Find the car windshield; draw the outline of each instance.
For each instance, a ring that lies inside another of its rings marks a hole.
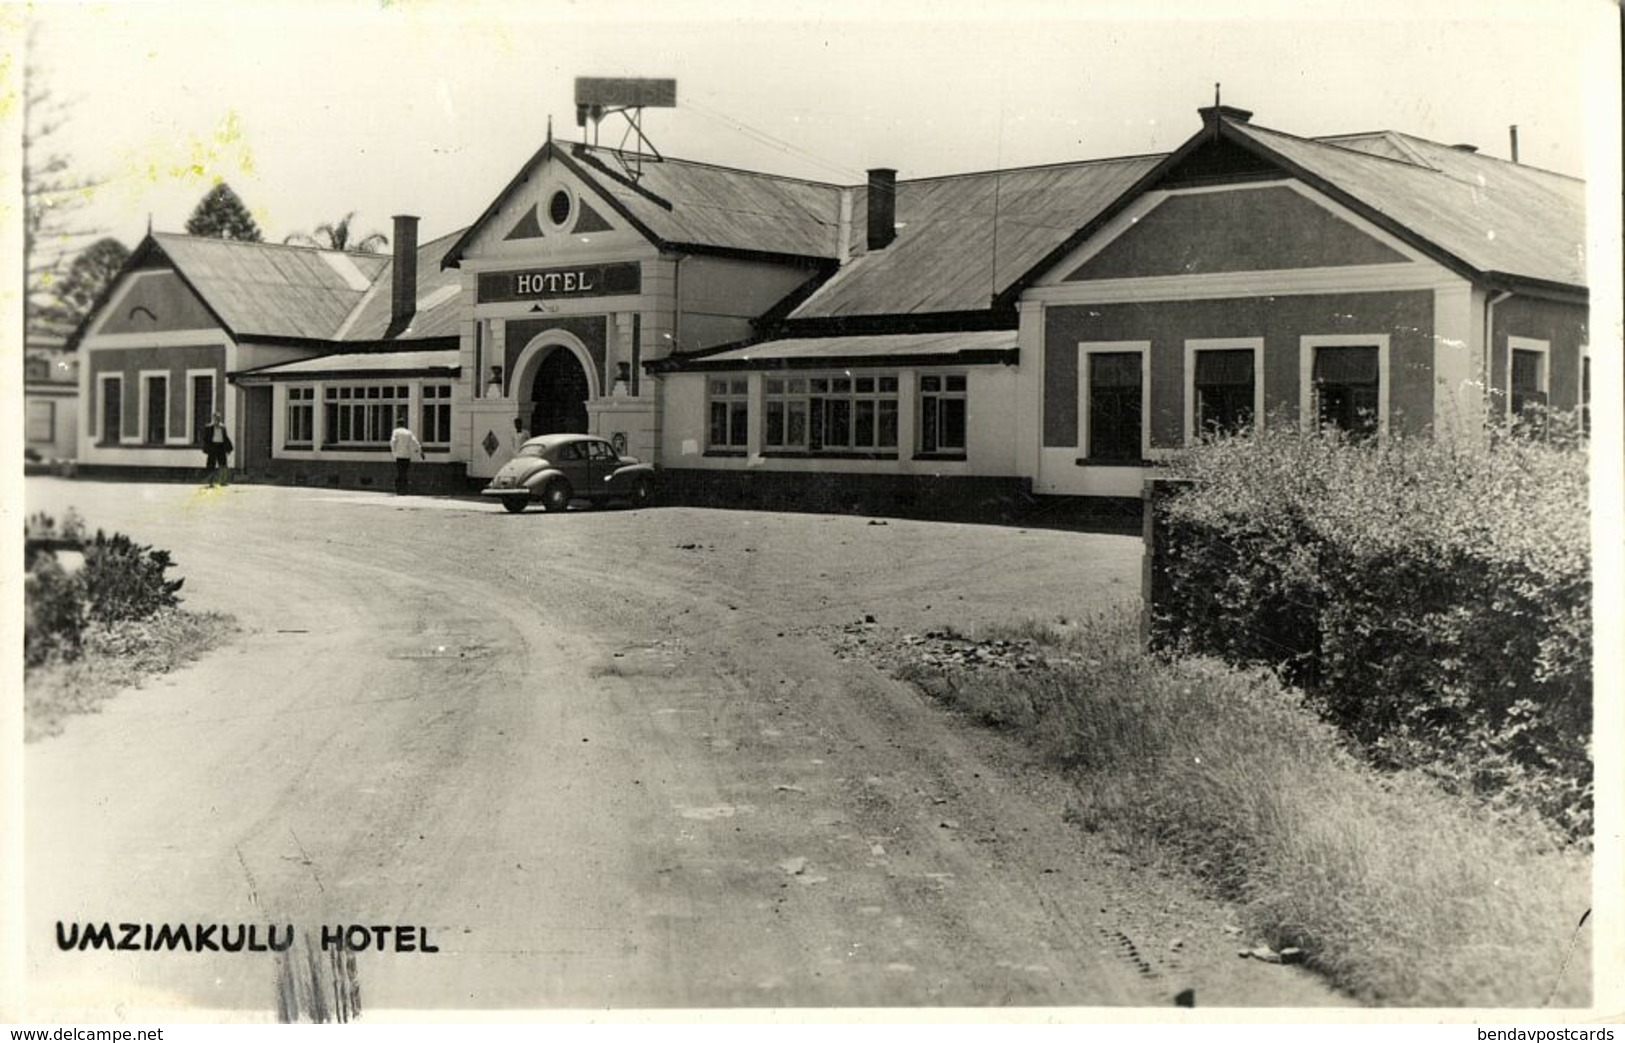
[[[544,458],[546,447],[541,444],[526,444],[520,448],[515,457]]]

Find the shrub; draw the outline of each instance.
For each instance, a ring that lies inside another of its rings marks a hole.
[[[1159,631],[1177,648],[1242,664],[1265,664],[1306,689],[1313,704],[1381,764],[1424,768],[1455,789],[1535,806],[1581,835],[1590,829],[1591,591],[1585,452],[1572,441],[1506,437],[1483,441],[1391,437],[1378,444],[1352,444],[1333,431],[1304,434],[1277,424],[1258,436],[1218,440],[1183,453],[1173,471],[1192,482],[1164,506],[1169,535],[1167,601],[1156,607]]]
[[[179,592],[185,580],[164,578],[173,563],[168,552],[138,544],[123,534],[98,532],[85,542],[83,521],[71,509],[60,522],[42,512],[29,517],[25,527],[25,661],[33,667],[52,657],[71,659],[80,654],[88,625],[145,619],[180,603]],[[70,573],[49,545],[53,541],[82,541],[83,565]]]

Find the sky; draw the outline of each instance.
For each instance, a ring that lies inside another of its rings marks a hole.
[[[134,246],[147,227],[175,232],[216,179],[228,181],[272,241],[356,211],[355,230],[387,232],[393,213],[418,214],[427,239],[470,224],[544,141],[550,116],[556,136],[577,140],[572,88],[575,76],[675,77],[677,107],[645,111],[645,131],[663,154],[838,183],[859,183],[867,167],[888,166],[909,177],[1172,150],[1195,132],[1219,82],[1224,103],[1253,110],[1256,124],[1306,136],[1389,128],[1507,156],[1510,125],[1518,125],[1521,161],[1580,177],[1596,166],[1586,119],[1608,118],[1599,98],[1618,90],[1617,7],[1609,0],[1394,0],[1127,4],[1113,0],[764,3],[594,0],[392,0],[272,3],[44,3],[8,10],[7,40],[17,40],[17,11],[35,28],[26,66],[61,100],[66,121],[48,143],[83,177],[99,181],[79,219]],[[618,143],[622,125],[608,120],[599,141]]]

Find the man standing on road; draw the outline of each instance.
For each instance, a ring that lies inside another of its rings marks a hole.
[[[409,468],[413,458],[425,459],[420,442],[409,428],[407,414],[401,413],[397,427],[393,431],[390,438],[390,445],[396,468],[395,489],[396,495],[406,495],[409,491]]]
[[[211,487],[229,484],[229,456],[233,449],[231,440],[219,412],[214,412],[210,422],[202,429],[199,438],[206,455],[206,469],[207,485]]]
[[[511,437],[511,448],[515,454],[532,436],[529,430],[525,427],[523,418],[517,416],[514,420],[514,431]]]

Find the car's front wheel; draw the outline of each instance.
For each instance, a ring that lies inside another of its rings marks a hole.
[[[502,498],[503,507],[510,513],[519,513],[524,511],[528,502],[528,497],[516,496],[511,496]]]
[[[646,478],[640,478],[633,487],[630,499],[631,506],[635,508],[644,508],[651,504],[653,496],[652,482]]]
[[[573,498],[573,491],[568,481],[561,479],[556,479],[547,486],[543,496],[543,508],[549,512],[561,512],[565,510]]]

